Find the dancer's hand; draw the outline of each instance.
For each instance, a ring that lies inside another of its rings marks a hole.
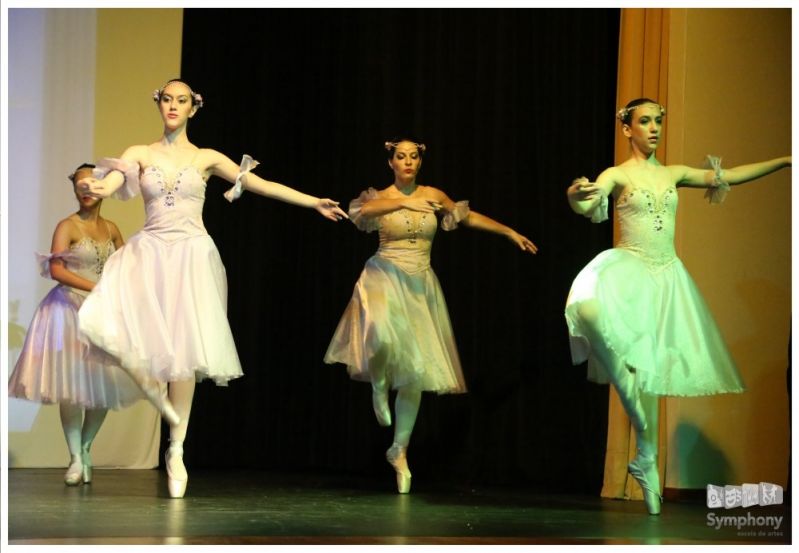
[[[401,203],[404,208],[419,212],[430,213],[436,212],[443,208],[442,204],[434,200],[426,198],[404,198]]]
[[[537,246],[529,239],[513,230],[511,230],[507,237],[513,242],[523,251],[528,252],[532,254],[536,254],[538,250]]]
[[[326,218],[333,221],[338,221],[342,219],[349,219],[348,215],[339,207],[339,202],[325,198],[319,200],[314,208]]]
[[[594,199],[601,193],[596,183],[589,182],[589,180],[585,177],[581,177],[574,180],[568,189],[567,194],[571,199],[579,201],[589,201]]]
[[[109,197],[113,192],[105,182],[92,177],[86,177],[78,181],[77,186],[78,191],[83,195],[87,195],[92,197],[101,199]]]

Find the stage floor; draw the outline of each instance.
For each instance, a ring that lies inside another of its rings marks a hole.
[[[393,494],[389,482],[325,475],[288,474],[253,471],[191,471],[186,498],[168,498],[165,473],[157,470],[95,470],[93,484],[71,488],[63,485],[63,469],[13,469],[8,471],[8,531],[10,544],[674,544],[791,543],[789,505],[709,510],[702,501],[664,502],[661,517],[648,517],[642,502],[618,501],[578,495],[545,495],[518,489],[489,488],[461,489],[417,481],[410,495]],[[708,526],[708,513],[720,516],[783,516],[779,530],[764,526],[716,527]]]

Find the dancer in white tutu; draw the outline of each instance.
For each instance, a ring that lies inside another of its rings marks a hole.
[[[643,98],[631,101],[617,113],[623,134],[629,139],[632,155],[625,163],[604,170],[594,183],[583,177],[575,180],[566,193],[573,210],[597,223],[607,219],[609,196],[613,196],[622,234],[615,248],[601,252],[577,275],[569,294],[565,312],[570,335],[572,359],[575,364],[588,360],[588,379],[614,385],[636,432],[637,454],[627,468],[641,486],[649,514],[659,514],[662,499],[656,461],[658,438],[658,396],[693,396],[743,392],[743,383],[714,320],[696,286],[675,253],[673,240],[679,187],[704,188],[711,203],[722,202],[730,186],[744,183],[791,165],[790,156],[723,170],[718,159],[709,157],[709,169],[697,169],[680,165],[662,166],[654,156],[662,137],[661,130],[665,109],[653,100]]]
[[[126,246],[109,259],[103,277],[80,311],[80,327],[94,344],[120,360],[170,422],[170,443],[165,460],[171,497],[183,497],[188,477],[182,458],[196,380],[211,378],[218,386],[243,375],[227,318],[227,286],[225,270],[217,250],[201,219],[208,177],[214,175],[236,184],[225,195],[232,202],[244,189],[285,202],[314,209],[333,222],[347,216],[333,200],[315,198],[278,183],[267,181],[249,172],[258,163],[245,155],[241,167],[216,150],[194,146],[187,137],[187,124],[203,104],[202,97],[181,80],[172,80],[152,94],[164,123],[163,136],[153,144],[130,146],[119,159],[102,159],[98,164],[97,178],[82,179],[79,183],[85,193],[100,197],[114,196],[125,199],[141,192],[145,202],[146,226],[131,238]],[[168,399],[153,393],[152,382],[168,383]]]
[[[120,409],[143,397],[139,388],[110,358],[94,358],[87,355],[88,346],[79,340],[78,311],[89,291],[93,289],[109,256],[124,244],[122,236],[114,223],[100,216],[101,199],[75,192],[80,210],[58,223],[53,235],[50,255],[39,255],[42,276],[50,277],[59,282],[47,295],[37,307],[27,333],[22,350],[8,383],[9,396],[47,404],[58,403],[62,426],[71,458],[64,480],[67,486],[90,482],[92,477],[91,446],[106,416],[108,409]],[[83,164],[69,177],[74,187],[79,179],[91,176],[94,165]]]
[[[465,393],[466,388],[444,297],[438,280],[430,265],[430,251],[438,223],[436,215],[442,214],[441,228],[452,231],[459,224],[505,236],[524,252],[536,253],[537,249],[532,242],[512,229],[470,209],[467,201],[454,202],[440,189],[415,183],[426,146],[411,140],[404,139],[385,143],[389,154],[389,166],[394,174],[394,183],[382,190],[368,189],[349,204],[350,218],[361,231],[379,231],[379,250],[367,262],[326,353],[325,363],[345,363],[352,378],[371,382],[373,391],[373,408],[379,424],[390,427],[392,420],[388,399],[388,389],[396,389],[394,442],[385,455],[395,470],[399,493],[409,493],[411,478],[406,457],[406,452],[418,413],[422,391],[441,393]]]

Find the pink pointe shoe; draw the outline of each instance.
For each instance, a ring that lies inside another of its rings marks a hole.
[[[180,422],[180,418],[168,397],[167,392],[167,387],[160,384],[154,380],[150,380],[146,384],[141,382],[141,388],[147,398],[156,408],[167,423],[171,426],[177,426]]]
[[[386,459],[396,471],[396,480],[398,493],[403,494],[409,493],[411,485],[411,474],[408,467],[406,454],[408,447],[395,443],[386,451]]]
[[[183,449],[182,444],[172,444],[167,450],[165,457],[165,462],[168,478],[168,484],[169,494],[171,498],[180,498],[184,497],[188,480],[188,475],[183,462]]]
[[[64,481],[67,486],[77,486],[83,484],[83,465],[80,456],[73,456],[70,464],[65,474]]]
[[[91,483],[92,479],[92,462],[90,454],[88,448],[82,448],[81,454],[82,468],[82,473],[83,483],[87,484]]]
[[[659,515],[661,511],[662,497],[660,494],[660,487],[658,470],[655,456],[649,457],[644,457],[639,450],[637,455],[628,465],[628,471],[636,480],[642,488],[645,504],[650,515]]]

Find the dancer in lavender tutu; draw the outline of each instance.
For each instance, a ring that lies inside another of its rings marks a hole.
[[[129,147],[119,159],[105,159],[98,163],[97,177],[79,181],[82,192],[97,197],[115,196],[125,199],[141,192],[145,202],[146,220],[144,228],[132,237],[124,248],[109,259],[103,277],[80,311],[80,328],[96,346],[119,359],[170,424],[170,445],[165,457],[170,497],[183,497],[189,477],[183,462],[183,444],[186,436],[196,381],[208,378],[221,386],[243,374],[227,318],[227,280],[220,256],[201,219],[207,180],[212,174],[235,184],[225,195],[231,202],[245,190],[314,210],[333,222],[347,216],[333,200],[315,198],[278,183],[267,181],[250,172],[258,163],[245,155],[241,167],[216,150],[197,147],[188,140],[187,125],[203,105],[203,98],[182,80],[172,80],[152,94],[163,121],[163,135],[154,143]],[[168,396],[158,395],[156,383],[168,383]]]
[[[47,404],[59,404],[61,422],[71,459],[63,481],[70,486],[90,483],[92,478],[91,446],[109,410],[125,407],[143,397],[139,388],[110,358],[88,356],[88,345],[79,339],[78,311],[99,278],[108,257],[123,245],[122,236],[114,223],[100,216],[102,200],[76,191],[75,182],[92,175],[93,164],[81,164],[70,177],[79,205],[79,210],[58,223],[52,238],[51,255],[38,255],[41,266],[41,274],[58,282],[37,307],[27,333],[22,350],[8,383],[9,396]]]

